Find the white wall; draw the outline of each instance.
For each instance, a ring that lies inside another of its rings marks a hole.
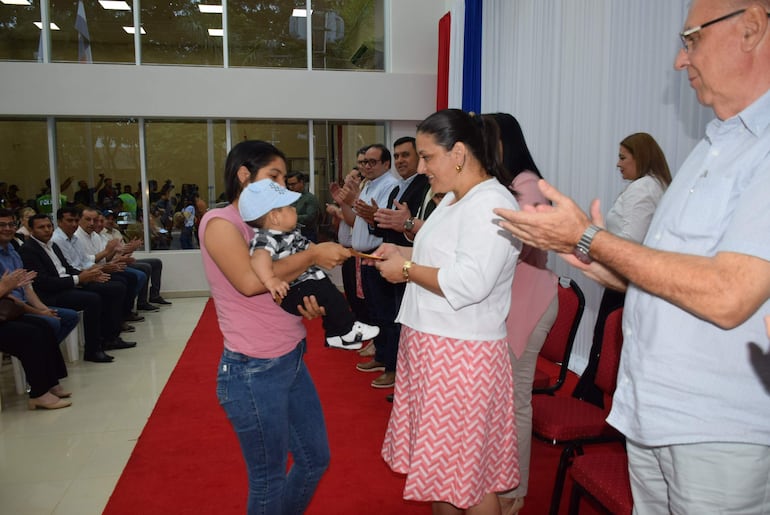
[[[435,67],[417,73],[346,72],[233,68],[229,69],[193,67],[53,64],[9,62],[0,64],[0,111],[1,115],[157,117],[296,119],[397,120],[421,119],[433,112],[435,105]]]

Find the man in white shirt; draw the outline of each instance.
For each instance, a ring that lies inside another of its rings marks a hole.
[[[501,224],[525,243],[564,254],[577,253],[569,262],[606,286],[628,290],[623,318],[623,349],[609,422],[626,436],[635,514],[680,513],[770,513],[770,396],[764,386],[767,370],[757,366],[757,355],[769,355],[763,318],[770,310],[770,141],[770,1],[739,1],[731,12],[730,3],[717,0],[693,0],[681,36],[683,46],[675,58],[675,68],[684,71],[701,104],[711,107],[717,117],[706,126],[706,133],[682,165],[659,204],[642,246],[602,229],[598,204],[593,204],[590,218],[570,199],[543,182],[540,189],[553,204],[530,211],[495,210],[508,221]]]
[[[361,275],[365,301],[369,310],[372,323],[380,327],[380,333],[375,339],[375,355],[373,360],[358,364],[357,369],[364,372],[383,372],[370,384],[375,388],[392,388],[395,383],[395,371],[400,325],[395,323],[394,305],[398,302],[394,285],[383,279],[373,266],[361,266]],[[391,153],[384,145],[374,144],[368,148],[362,161],[364,167],[360,170],[368,181],[352,206],[356,214],[352,236],[353,249],[369,254],[382,244],[383,238],[377,234],[374,216],[379,206],[387,207],[393,191],[398,187],[399,179],[391,171]],[[343,211],[352,207],[343,206]]]

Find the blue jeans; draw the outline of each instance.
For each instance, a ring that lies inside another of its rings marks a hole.
[[[225,349],[220,362],[217,383],[217,397],[238,436],[247,467],[249,487],[248,515],[291,515],[304,513],[322,475],[328,466],[330,456],[324,419],[316,389],[303,360],[306,344],[303,339],[292,352],[278,358],[266,359],[254,358]],[[287,475],[287,464],[289,451],[295,461]]]
[[[66,308],[54,307],[49,308],[57,311],[59,318],[37,315],[33,315],[29,314],[24,316],[36,317],[43,320],[49,325],[54,332],[56,341],[57,343],[61,343],[77,325],[79,321],[79,316],[76,310]]]

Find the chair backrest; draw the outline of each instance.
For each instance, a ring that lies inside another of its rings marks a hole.
[[[585,297],[575,281],[566,277],[561,277],[558,286],[558,299],[559,305],[557,317],[548,335],[540,352],[540,356],[560,366],[560,372],[556,383],[547,388],[532,390],[537,393],[545,393],[555,391],[564,383],[568,370],[569,361],[577,331],[583,314],[585,303]]]
[[[623,341],[622,325],[623,307],[613,310],[607,317],[604,329],[602,345],[595,381],[596,386],[607,396],[611,397],[615,391],[620,358]]]

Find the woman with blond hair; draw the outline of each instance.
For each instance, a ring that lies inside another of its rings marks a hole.
[[[619,147],[617,167],[624,180],[631,181],[620,194],[605,217],[606,230],[614,234],[641,243],[645,237],[656,208],[672,179],[664,153],[653,137],[649,133],[640,132],[629,135],[620,142]],[[607,314],[624,305],[625,293],[605,288],[600,305],[595,325],[591,355],[598,354],[601,350],[601,339]],[[582,375],[576,391],[579,396],[599,406],[603,406],[603,396],[594,385],[596,370],[587,368]],[[589,363],[597,364],[598,360],[589,360]]]

